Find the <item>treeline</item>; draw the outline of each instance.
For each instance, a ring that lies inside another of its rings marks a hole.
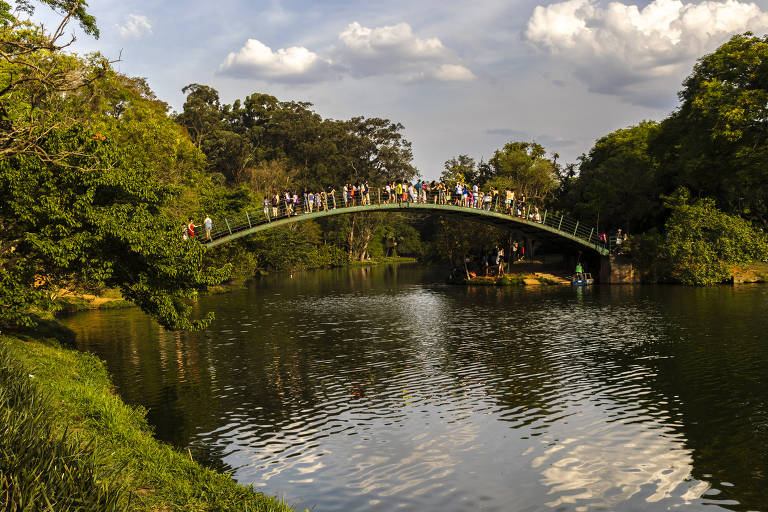
[[[611,133],[599,139],[589,153],[580,158],[577,175],[565,176],[555,202],[558,207],[572,212],[580,218],[597,222],[607,230],[621,229],[639,236],[632,236],[635,257],[650,279],[670,279],[689,284],[713,284],[730,278],[729,265],[767,258],[768,252],[765,231],[768,227],[768,39],[747,33],[735,36],[712,53],[700,58],[679,94],[680,106],[661,122],[647,121]]]
[[[98,35],[98,28],[81,0],[41,0],[63,15],[63,27],[52,34],[28,19],[31,3],[19,11],[0,1],[0,320],[4,324],[30,323],[30,311],[50,309],[62,288],[93,290],[115,288],[169,328],[197,328],[208,320],[191,321],[189,301],[198,291],[233,276],[246,278],[261,270],[316,267],[397,254],[432,260],[457,259],[509,242],[507,233],[446,219],[374,214],[337,217],[316,223],[300,223],[206,252],[199,244],[183,243],[181,223],[257,208],[273,191],[313,191],[367,181],[373,188],[395,180],[417,180],[410,146],[399,123],[380,118],[324,119],[307,102],[285,101],[258,92],[226,105],[213,88],[195,83],[185,87],[186,101],[178,114],[153,94],[145,79],[123,76],[100,54],[81,57],[68,53],[62,35],[68,21],[78,22],[86,34]],[[514,190],[539,207],[574,215],[607,231],[622,228],[632,234],[630,249],[669,272],[649,267],[649,274],[665,274],[679,281],[703,284],[723,278],[730,263],[765,257],[765,236],[753,226],[768,226],[767,171],[768,42],[749,34],[736,36],[712,54],[702,58],[682,86],[680,107],[662,122],[645,122],[604,136],[577,164],[563,165],[536,142],[510,142],[481,163],[461,154],[446,161],[443,181]],[[684,208],[700,208],[713,216],[699,217],[694,225],[683,225]],[[706,272],[685,273],[686,267],[706,261]]]

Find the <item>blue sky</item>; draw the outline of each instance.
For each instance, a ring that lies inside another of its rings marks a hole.
[[[677,105],[676,93],[698,57],[715,49],[732,34],[750,30],[761,35],[768,31],[768,0],[755,3],[727,0],[690,3],[673,0],[656,0],[639,4],[585,0],[542,2],[524,0],[444,1],[246,1],[242,0],[141,2],[126,0],[92,0],[90,7],[102,32],[99,41],[78,33],[73,50],[80,53],[98,50],[108,57],[122,59],[115,66],[126,75],[146,77],[158,96],[179,110],[184,101],[180,88],[194,82],[216,87],[225,103],[257,91],[272,94],[283,100],[309,100],[322,116],[341,119],[357,115],[385,117],[405,124],[405,135],[413,144],[415,164],[425,178],[438,176],[446,159],[465,153],[479,160],[511,140],[536,140],[567,163],[589,150],[596,138],[645,119],[662,119]],[[41,7],[35,18],[52,24],[56,18]]]

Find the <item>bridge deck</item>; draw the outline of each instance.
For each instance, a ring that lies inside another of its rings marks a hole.
[[[442,203],[431,196],[424,202],[386,202],[379,199],[370,204],[355,206],[344,206],[329,200],[317,210],[311,211],[301,206],[288,216],[283,202],[278,210],[278,215],[274,217],[272,207],[261,210],[250,210],[222,219],[217,220],[211,234],[212,240],[205,245],[211,248],[257,232],[302,221],[342,214],[394,211],[406,213],[429,213],[455,216],[508,229],[513,229],[539,239],[566,241],[580,248],[585,248],[607,256],[611,247],[598,242],[598,234],[594,228],[569,218],[544,211],[540,216],[540,221],[532,220],[531,206],[524,210],[520,216],[505,213],[503,206],[498,204],[488,205],[490,209],[486,209]]]

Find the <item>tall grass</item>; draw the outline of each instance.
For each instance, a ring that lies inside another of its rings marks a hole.
[[[38,421],[47,427],[36,438],[72,444],[80,450],[79,459],[91,461],[89,467],[96,487],[90,495],[98,495],[98,488],[113,501],[105,500],[107,506],[96,503],[66,505],[59,502],[48,508],[44,501],[40,508],[2,507],[7,493],[5,483],[0,484],[0,511],[104,511],[119,510],[128,494],[128,511],[133,512],[290,512],[295,510],[278,498],[267,496],[250,486],[239,485],[229,476],[204,467],[192,460],[187,452],[180,452],[154,438],[143,408],[127,406],[115,393],[104,363],[92,354],[64,348],[47,330],[35,336],[29,333],[0,337],[0,367],[13,378],[0,377],[0,387],[6,389],[5,380],[17,386],[28,386],[33,392],[37,387],[49,396],[25,396],[14,401],[14,408],[0,404],[0,459],[9,451],[16,459],[24,454],[13,454],[15,440],[6,444],[4,429],[13,424],[13,411],[7,417],[4,412],[26,407],[29,416],[39,416]],[[5,467],[6,462],[0,460],[0,478],[18,473],[19,465]],[[12,389],[8,396],[21,397],[20,392]],[[83,491],[76,491],[72,496],[91,496]],[[41,456],[29,456],[29,465]],[[19,402],[29,402],[29,406],[22,406]]]
[[[115,512],[127,510],[129,493],[115,481],[115,470],[99,467],[92,444],[83,445],[71,439],[67,430],[57,432],[48,400],[35,382],[33,376],[28,374],[13,360],[4,347],[0,345],[0,507],[7,512],[60,511],[94,511]]]

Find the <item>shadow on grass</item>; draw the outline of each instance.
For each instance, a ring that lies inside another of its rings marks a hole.
[[[76,334],[69,328],[52,319],[45,319],[33,315],[33,319],[36,325],[30,327],[24,326],[3,329],[7,333],[13,335],[25,341],[35,341],[58,347],[76,348]]]

